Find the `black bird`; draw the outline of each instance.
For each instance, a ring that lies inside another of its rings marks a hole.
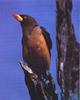
[[[46,29],[38,25],[37,21],[32,17],[28,15],[24,15],[14,14],[14,17],[20,22],[22,29],[23,36],[22,37],[22,49],[23,59],[34,72],[39,75],[43,74],[43,77],[50,68],[51,51],[52,46],[52,42],[50,36],[50,34],[45,30]]]

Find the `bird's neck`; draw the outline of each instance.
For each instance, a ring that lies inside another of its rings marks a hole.
[[[33,27],[24,27],[23,29],[22,27],[23,34],[26,35],[30,34],[33,29]]]
[[[22,28],[23,34],[26,35],[30,35],[33,30],[35,26],[26,26]]]

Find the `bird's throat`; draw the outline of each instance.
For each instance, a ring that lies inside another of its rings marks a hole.
[[[36,26],[24,26],[26,27],[22,27],[23,34],[26,35],[31,35],[31,34],[33,30]]]

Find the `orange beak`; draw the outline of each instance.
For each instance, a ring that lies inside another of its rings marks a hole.
[[[18,14],[12,14],[12,16],[20,22],[24,21],[23,20],[23,18]]]

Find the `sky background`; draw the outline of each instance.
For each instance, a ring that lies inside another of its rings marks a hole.
[[[51,64],[51,72],[54,78],[57,90],[58,90],[58,93],[60,93],[60,89],[57,83],[56,76],[56,59],[57,55],[56,46],[56,8],[55,1],[57,0],[12,0],[0,0],[0,99],[3,100],[30,100],[29,94],[26,86],[24,80],[24,74],[19,64],[19,60],[23,59],[22,58],[21,43],[21,39],[22,33],[20,25],[12,16],[12,13],[21,13],[28,14],[34,17],[38,22],[40,26],[44,26],[49,33],[50,33],[53,43],[52,53]],[[75,28],[76,38],[78,42],[80,42],[80,38],[79,31],[80,31],[79,26],[80,21],[79,16],[80,12],[79,8],[80,2],[79,0],[72,0],[73,2],[72,20]]]

